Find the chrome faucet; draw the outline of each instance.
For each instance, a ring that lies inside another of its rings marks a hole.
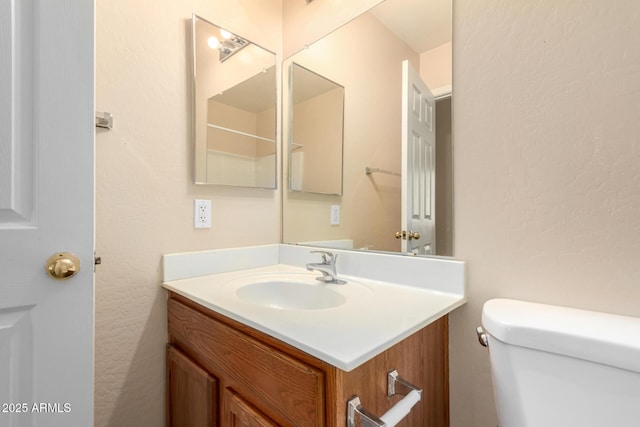
[[[338,255],[325,251],[311,251],[311,253],[318,253],[322,254],[322,263],[310,263],[306,264],[306,269],[310,271],[316,270],[323,274],[320,276],[315,279],[327,283],[343,284],[346,283],[344,280],[340,280],[337,276],[336,267],[335,263]]]

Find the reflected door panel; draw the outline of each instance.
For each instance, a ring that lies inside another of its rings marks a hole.
[[[435,242],[435,125],[434,114],[435,100],[429,89],[406,60],[403,64],[403,91],[404,95],[403,112],[403,176],[407,177],[402,183],[402,228],[405,232],[406,237],[402,241],[402,251],[424,255],[432,255],[436,253]]]

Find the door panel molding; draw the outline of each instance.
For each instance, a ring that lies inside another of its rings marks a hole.
[[[429,89],[405,59],[403,66],[402,121],[402,166],[401,203],[402,208],[401,221],[401,228],[406,235],[413,238],[403,239],[401,243],[401,251],[417,254],[430,255],[435,254],[435,126],[434,108],[435,100]]]
[[[34,43],[33,36],[36,32],[34,25],[34,9],[32,0],[22,0],[18,1],[0,0],[0,61],[3,65],[0,69],[0,228],[9,228],[33,225],[35,219],[34,208],[34,151],[34,139],[33,134],[34,122],[33,93]]]
[[[0,408],[0,410],[7,410],[1,416],[9,418],[7,426],[26,425],[26,422],[31,420],[31,404],[34,400],[32,385],[33,373],[33,331],[32,306],[6,309],[0,309],[0,353],[0,384],[4,384],[0,389],[0,402],[8,405],[13,403],[14,407]]]

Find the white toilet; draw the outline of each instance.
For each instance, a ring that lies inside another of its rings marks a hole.
[[[495,399],[500,427],[640,427],[640,319],[608,314],[506,299],[494,299],[485,303],[482,314],[483,331],[479,328],[479,337],[489,348]]]

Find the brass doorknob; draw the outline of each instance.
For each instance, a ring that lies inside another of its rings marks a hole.
[[[415,232],[409,231],[408,234],[408,240],[417,239],[415,240],[420,239],[420,235],[419,232]]]
[[[406,232],[404,231],[397,231],[395,234],[395,238],[398,239],[406,239]]]
[[[48,259],[45,265],[45,270],[49,276],[55,279],[60,280],[68,279],[75,275],[80,270],[80,261],[78,257],[72,253],[68,252],[63,252],[61,253],[56,253]]]

